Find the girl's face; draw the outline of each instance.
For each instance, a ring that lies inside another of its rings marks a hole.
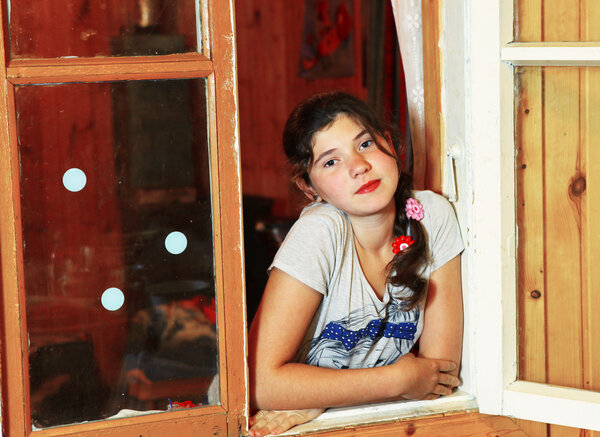
[[[399,174],[394,151],[389,136],[373,138],[365,128],[346,115],[340,115],[329,127],[315,134],[313,150],[314,161],[308,173],[311,181],[311,187],[302,187],[307,194],[313,194],[344,211],[350,216],[366,216],[380,212],[394,204],[393,198],[398,182]],[[386,154],[376,143],[389,152]]]

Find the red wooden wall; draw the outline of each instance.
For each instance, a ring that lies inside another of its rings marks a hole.
[[[242,181],[244,194],[265,196],[275,199],[273,213],[280,216],[296,216],[303,199],[290,186],[289,175],[281,144],[281,134],[288,115],[297,103],[314,93],[335,89],[342,89],[364,99],[368,96],[363,81],[361,40],[362,32],[361,7],[359,0],[354,0],[354,26],[353,31],[356,65],[354,77],[330,78],[310,80],[299,77],[298,69],[304,21],[305,1],[244,0],[236,3],[236,29],[239,91],[240,133],[242,160]]]

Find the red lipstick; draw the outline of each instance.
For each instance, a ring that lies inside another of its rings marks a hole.
[[[379,186],[381,182],[380,180],[373,180],[368,182],[363,185],[357,190],[355,194],[364,194],[369,193],[377,189]]]

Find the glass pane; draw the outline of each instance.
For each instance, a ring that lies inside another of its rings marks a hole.
[[[36,428],[112,417],[123,410],[165,410],[189,401],[195,406],[218,403],[218,366],[213,247],[205,79],[24,86],[15,89],[21,171],[21,193],[32,421]]]
[[[567,41],[571,42],[588,41],[600,41],[600,28],[597,24],[600,19],[600,2],[584,0],[515,0],[514,6],[515,14],[514,39],[521,42],[532,42],[551,41],[558,42]]]
[[[61,0],[10,0],[10,37],[11,59],[39,57],[43,58],[136,55],[159,55],[200,51],[201,32],[197,25],[197,0]]]
[[[600,301],[597,297],[600,284],[597,266],[600,262],[600,247],[597,242],[600,231],[600,148],[598,143],[600,135],[600,67],[529,67],[517,69],[516,143],[518,148],[516,162],[517,185],[519,341],[519,379],[582,389],[600,391],[600,318],[596,316],[600,310]]]

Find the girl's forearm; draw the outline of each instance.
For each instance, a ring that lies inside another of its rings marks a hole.
[[[361,369],[334,369],[324,368],[298,363],[288,363],[266,374],[262,377],[257,377],[253,385],[252,402],[256,408],[265,409],[299,409],[357,405],[399,398],[402,394],[398,387],[402,385],[399,381],[390,381],[393,372],[389,366]]]

